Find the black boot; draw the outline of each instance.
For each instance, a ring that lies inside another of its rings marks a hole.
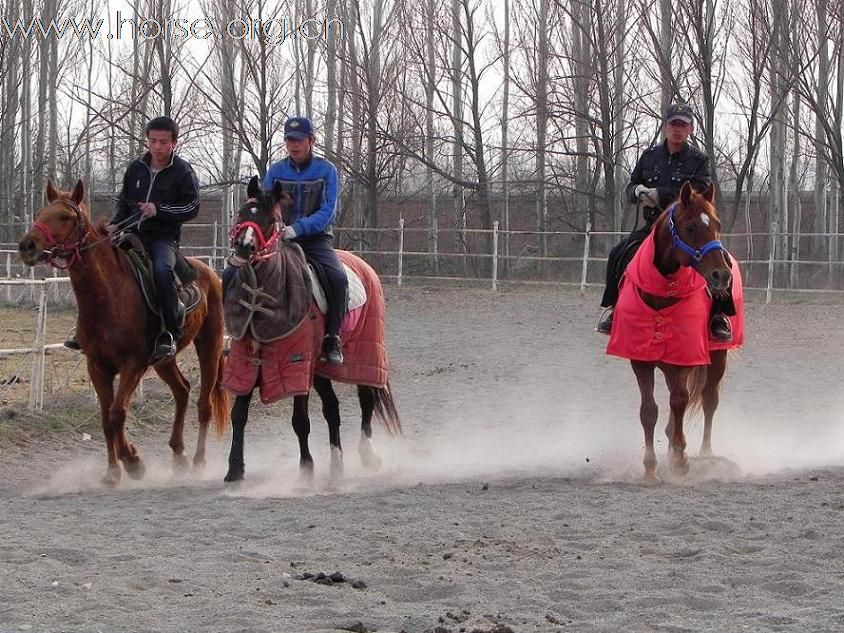
[[[724,314],[719,313],[712,316],[709,326],[710,328],[710,335],[713,340],[720,342],[732,342],[732,331],[730,321]]]
[[[76,351],[81,351],[81,345],[75,335],[73,335],[63,342],[63,345],[67,348]]]
[[[599,320],[595,330],[600,333],[609,335],[611,332],[614,310],[614,306],[610,306],[604,310],[599,318]]]
[[[343,358],[341,348],[341,338],[337,335],[326,335],[323,340],[322,353],[320,361],[332,364],[343,364]]]
[[[162,331],[157,337],[153,354],[152,359],[156,361],[172,357],[176,354],[176,347],[173,335],[168,331]]]

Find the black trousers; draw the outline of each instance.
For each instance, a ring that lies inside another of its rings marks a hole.
[[[152,272],[158,295],[159,306],[162,316],[164,328],[177,338],[181,335],[178,313],[178,297],[176,286],[175,269],[178,251],[178,243],[172,240],[160,239],[144,239],[143,241],[152,262]]]
[[[326,319],[326,335],[339,335],[340,329],[348,301],[348,280],[342,264],[333,246],[333,236],[324,234],[313,236],[304,236],[293,240],[301,246],[307,260],[313,267],[319,280],[325,291],[328,304]]]
[[[606,272],[606,284],[601,302],[602,307],[614,306],[617,302],[619,294],[619,285],[623,274],[636,252],[650,232],[651,227],[647,225],[633,231],[612,248],[609,254]],[[728,316],[734,316],[736,312],[734,301],[732,297],[732,285],[730,285],[729,292],[722,296],[713,296],[712,315],[722,313]]]

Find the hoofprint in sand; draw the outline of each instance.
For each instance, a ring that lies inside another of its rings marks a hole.
[[[141,432],[130,426],[148,460],[148,477],[113,491],[100,488],[101,442],[65,436],[26,445],[0,444],[0,631],[453,631],[840,631],[844,625],[844,392],[844,338],[837,305],[746,305],[747,337],[743,351],[731,358],[714,427],[715,460],[693,460],[690,476],[652,487],[640,485],[642,436],[638,420],[638,393],[626,362],[603,356],[604,339],[592,331],[598,298],[538,289],[499,292],[460,289],[388,288],[388,318],[394,389],[406,436],[393,441],[377,430],[374,442],[385,463],[379,473],[366,473],[350,450],[342,482],[328,478],[328,435],[316,406],[310,410],[316,473],[312,486],[301,483],[288,403],[255,409],[251,430],[249,479],[234,489],[222,486],[228,438],[212,443],[206,471],[179,480],[170,475],[166,420]],[[343,440],[354,447],[359,426],[355,398],[343,397]],[[689,448],[696,453],[701,424],[689,428]],[[663,404],[657,450],[665,452]]]

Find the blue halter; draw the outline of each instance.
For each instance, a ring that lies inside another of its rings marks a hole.
[[[719,240],[711,240],[699,249],[694,248],[681,239],[677,230],[674,220],[674,213],[679,202],[675,202],[668,208],[668,222],[669,232],[672,238],[672,246],[678,248],[691,257],[691,266],[695,266],[709,253],[715,250],[725,250],[722,244]]]

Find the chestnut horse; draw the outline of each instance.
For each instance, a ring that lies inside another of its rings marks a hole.
[[[88,374],[98,397],[109,463],[103,482],[114,487],[121,479],[120,461],[130,477],[137,479],[143,476],[145,467],[137,449],[128,439],[125,423],[130,398],[148,368],[155,338],[160,330],[158,319],[150,314],[134,276],[128,256],[113,244],[104,224],[92,225],[84,201],[84,187],[81,179],[71,192],[56,190],[49,181],[46,190],[47,205],[38,211],[35,224],[19,240],[19,258],[30,267],[42,262],[68,271],[78,308],[77,336],[87,360]],[[202,295],[199,305],[186,316],[183,335],[176,345],[180,352],[193,341],[200,364],[201,383],[198,404],[199,432],[193,463],[196,468],[204,466],[207,429],[212,416],[219,436],[228,425],[228,396],[221,386],[224,332],[221,283],[213,269],[190,257]],[[175,357],[156,362],[152,367],[172,391],[176,408],[169,445],[172,449],[174,468],[180,471],[188,467],[183,436],[190,384],[178,368]],[[116,392],[114,378],[119,375]]]
[[[296,385],[276,392],[268,402],[293,394],[292,425],[300,447],[300,470],[305,477],[311,477],[314,462],[308,444],[310,425],[308,413],[309,390],[311,383],[322,401],[322,413],[328,424],[331,451],[330,472],[336,478],[343,470],[339,402],[332,385],[332,379],[357,385],[358,396],[362,417],[358,451],[364,466],[374,471],[381,463],[371,444],[373,414],[390,434],[401,433],[401,425],[387,378],[385,345],[383,328],[375,326],[375,319],[384,319],[384,296],[377,274],[361,259],[342,250],[337,254],[360,275],[368,296],[359,320],[349,335],[349,348],[344,349],[345,364],[331,366],[316,361],[324,325],[313,300],[304,259],[300,246],[281,240],[283,209],[293,200],[277,186],[273,192],[262,192],[256,176],[248,184],[248,200],[239,211],[232,232],[233,261],[246,270],[246,277],[254,278],[254,285],[276,311],[285,312],[294,327],[289,336],[272,333],[276,341],[260,343],[248,333],[233,343],[226,370],[226,386],[238,383],[231,415],[233,434],[226,482],[240,481],[244,476],[244,433],[253,394],[260,381],[263,399],[265,375],[256,370],[247,377],[246,372],[258,365],[262,372],[276,371],[276,380]],[[246,303],[226,280],[229,273],[242,274],[231,267],[224,275],[226,316],[229,327],[229,310]],[[271,295],[260,291],[269,289],[272,265],[287,271],[283,285],[273,281]],[[377,382],[368,368],[383,362]],[[373,382],[365,384],[352,376],[370,375]],[[271,311],[265,306],[253,306],[248,309],[258,313]],[[283,368],[278,358],[295,358]],[[276,342],[284,352],[271,351]],[[285,341],[292,338],[291,348]]]
[[[701,456],[711,456],[711,424],[718,404],[718,390],[727,366],[727,350],[719,347],[736,347],[743,336],[743,325],[734,328],[735,344],[724,346],[709,341],[708,330],[710,294],[722,295],[732,291],[733,281],[740,293],[741,285],[740,274],[733,280],[733,271],[738,272],[719,239],[721,224],[713,202],[714,189],[711,185],[702,193],[695,192],[688,182],[681,189],[679,199],[658,218],[651,233],[627,268],[615,312],[607,353],[629,358],[641,395],[640,418],[645,438],[645,480],[656,480],[657,461],[654,446],[654,430],[658,417],[658,406],[654,398],[655,369],[659,368],[664,375],[670,395],[670,414],[666,432],[669,442],[669,465],[674,474],[687,474],[689,467],[683,424],[687,412],[702,405],[705,422]]]

